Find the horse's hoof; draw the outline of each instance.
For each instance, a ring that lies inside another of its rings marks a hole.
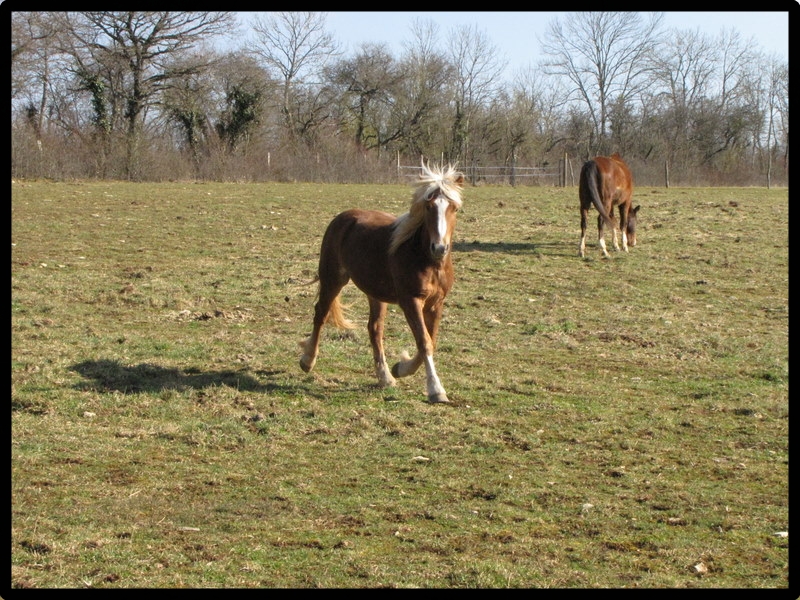
[[[400,377],[399,373],[399,369],[400,363],[398,362],[393,365],[391,369],[391,373],[393,377],[398,378]]]
[[[299,362],[300,362],[300,366],[303,371],[307,373],[311,371],[314,365],[313,361],[312,363],[307,363],[302,357]]]
[[[445,393],[439,393],[433,394],[428,396],[428,403],[433,404],[440,403],[447,404],[451,404],[450,400],[447,397]]]

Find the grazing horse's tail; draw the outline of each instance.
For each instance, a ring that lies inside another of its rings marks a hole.
[[[581,170],[579,192],[588,194],[589,198],[608,226],[613,227],[614,222],[611,216],[606,210],[601,200],[598,185],[598,181],[600,177],[597,164],[595,160],[588,160],[583,166]]]

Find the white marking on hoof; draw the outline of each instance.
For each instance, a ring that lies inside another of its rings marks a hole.
[[[436,393],[438,394],[428,395],[428,403],[433,404],[439,403],[446,404],[451,404],[451,402],[448,398],[445,393]]]
[[[403,351],[400,357],[400,361],[394,364],[391,370],[391,373],[394,377],[399,378],[408,376],[416,372],[416,368],[413,368],[414,366],[413,360],[407,351]]]
[[[389,371],[388,366],[384,363],[376,364],[376,373],[379,383],[380,387],[392,387],[396,385],[396,380]]]
[[[303,354],[300,359],[300,365],[301,369],[305,372],[310,372],[313,368],[316,361],[316,357],[312,357],[308,355],[308,348],[311,337],[299,342],[299,345],[303,351]]]

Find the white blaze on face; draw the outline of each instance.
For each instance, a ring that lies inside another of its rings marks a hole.
[[[437,211],[437,228],[438,240],[433,241],[436,244],[446,244],[449,242],[446,240],[447,230],[447,225],[446,212],[448,208],[449,202],[446,198],[440,196],[434,201]]]

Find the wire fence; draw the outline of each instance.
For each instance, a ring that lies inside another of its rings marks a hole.
[[[473,185],[483,184],[500,185],[507,184],[512,186],[521,185],[554,186],[562,187],[567,185],[567,171],[572,166],[562,159],[556,168],[550,167],[484,166],[472,165],[461,169],[468,181]],[[405,180],[412,178],[421,171],[421,166],[401,165],[398,157],[396,166],[398,179]]]

